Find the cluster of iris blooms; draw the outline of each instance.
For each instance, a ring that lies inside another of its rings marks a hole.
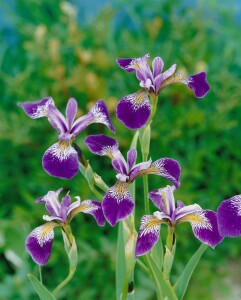
[[[137,150],[132,148],[127,152],[127,161],[120,151],[117,139],[101,134],[88,136],[84,142],[92,153],[101,156],[109,156],[112,166],[116,172],[116,184],[107,190],[102,201],[88,199],[81,202],[79,195],[73,203],[68,193],[59,202],[59,195],[62,190],[50,191],[44,196],[35,201],[39,203],[44,203],[49,215],[42,216],[46,223],[34,229],[27,238],[26,247],[35,262],[40,265],[45,265],[49,259],[53,243],[55,227],[65,227],[80,212],[91,214],[99,226],[105,226],[105,219],[112,226],[131,215],[134,208],[134,203],[129,188],[132,183],[141,176],[154,174],[168,179],[172,184],[149,192],[149,198],[158,209],[151,215],[144,215],[140,221],[140,227],[136,242],[135,257],[148,253],[159,240],[161,224],[173,227],[182,222],[190,222],[195,237],[213,248],[222,241],[224,237],[235,237],[241,235],[241,194],[221,202],[216,212],[211,210],[204,210],[198,204],[186,205],[181,201],[175,201],[174,196],[175,190],[180,187],[180,164],[172,158],[161,158],[153,162],[151,159],[136,164],[137,156]],[[26,102],[18,104],[30,118],[34,119],[43,117],[47,117],[49,122],[58,132],[58,141],[47,149],[43,155],[42,162],[43,169],[51,176],[69,180],[78,174],[80,163],[77,150],[71,145],[79,134],[88,126],[93,123],[102,123],[115,133],[105,102],[99,99],[87,114],[75,120],[78,109],[78,105],[76,99],[70,98],[66,107],[65,116],[58,110],[51,96],[35,102]],[[175,63],[163,73],[164,62],[159,56],[154,58],[151,69],[148,63],[149,55],[147,54],[139,58],[123,58],[117,59],[117,64],[127,72],[135,72],[141,89],[120,99],[116,109],[116,116],[126,127],[132,130],[137,130],[146,126],[155,113],[156,103],[152,103],[150,96],[157,96],[168,85],[179,82],[184,84],[193,91],[195,96],[199,98],[204,97],[209,90],[209,85],[206,79],[206,73],[202,72],[191,76],[175,73],[176,67]]]

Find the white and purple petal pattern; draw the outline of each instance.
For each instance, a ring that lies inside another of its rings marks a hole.
[[[93,123],[101,123],[107,126],[111,131],[115,133],[115,130],[111,122],[107,108],[106,104],[105,103],[101,98],[100,100],[98,100],[96,104],[92,107],[89,113],[91,113],[94,115],[94,119]]]
[[[138,58],[120,58],[116,60],[117,63],[120,67],[121,68],[128,72],[132,72],[141,68],[143,64],[147,63],[148,58],[150,57],[149,54],[147,54],[143,56]]]
[[[207,81],[206,76],[206,72],[202,72],[188,77],[187,86],[194,91],[194,93],[197,98],[201,98],[205,96],[208,92],[210,89],[210,87]]]
[[[160,227],[161,221],[157,218],[153,216],[149,215],[145,215],[141,218],[140,231],[139,229],[136,245],[135,256],[137,257],[145,254],[149,252],[157,242],[159,238],[160,234]]]
[[[167,186],[167,187],[156,190],[154,190],[149,193],[149,197],[152,201],[156,207],[157,207],[163,212],[171,216],[172,216],[175,210],[175,202],[173,193],[175,189],[175,187],[173,186]]]
[[[74,177],[78,172],[79,170],[79,166],[78,155],[75,149],[66,142],[65,141],[61,141],[57,143],[56,143],[46,150],[46,151],[43,156],[42,163],[42,165],[44,169],[49,175],[60,178],[66,179],[70,179]]]
[[[48,116],[48,111],[49,105],[54,105],[54,101],[53,101],[52,97],[47,97],[39,101],[29,102],[18,103],[18,106],[22,108],[23,108],[24,112],[31,118],[34,119]]]
[[[107,155],[108,156],[111,158],[114,158],[114,153],[118,151],[118,147],[119,147],[118,143],[115,139],[102,134],[98,135],[91,135],[86,138],[85,143],[91,152],[98,155],[103,156]]]
[[[180,222],[184,222],[186,221],[191,223],[192,229],[195,236],[197,238],[202,242],[208,245],[213,248],[223,240],[223,238],[220,234],[218,228],[217,220],[217,216],[216,212],[209,210],[202,210],[196,212],[192,214],[187,215],[179,220]]]
[[[119,120],[124,123],[125,126],[130,129],[135,130],[133,129],[138,129],[145,125],[150,116],[151,108],[149,97],[147,92],[143,90],[141,90],[133,94],[131,94],[125,97],[120,100],[117,106],[116,115]]]
[[[111,226],[115,226],[118,221],[124,219],[132,213],[134,206],[133,200],[127,188],[127,184],[121,181],[117,181],[117,182],[114,186],[109,189],[105,195],[102,203],[102,207],[104,215],[106,219],[110,224]]]
[[[94,217],[96,221],[99,226],[104,226],[105,222],[104,214],[103,213],[101,203],[97,201],[93,200],[85,200],[81,202],[79,208],[77,209],[81,212],[85,213],[90,214]]]
[[[217,211],[218,225],[218,226],[221,236],[225,237],[236,237],[241,235],[241,195],[236,195],[229,199],[223,201],[219,206]]]
[[[26,243],[26,248],[27,250],[30,254],[33,260],[38,264],[42,266],[46,265],[49,259],[51,253],[53,240],[54,238],[54,233],[53,228],[58,224],[56,224],[52,222],[49,222],[45,224],[36,228],[31,232],[27,238]]]
[[[137,177],[144,175],[153,174],[161,176],[168,179],[173,183],[176,188],[178,188],[180,184],[180,173],[181,169],[179,164],[177,161],[170,158],[162,158],[154,162],[146,169],[140,170],[137,175]]]

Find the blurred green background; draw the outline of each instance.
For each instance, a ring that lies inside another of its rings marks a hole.
[[[115,107],[120,98],[137,90],[138,82],[134,74],[127,74],[115,64],[116,57],[138,57],[150,52],[152,60],[155,56],[162,56],[167,69],[172,63],[177,63],[179,71],[190,75],[206,69],[211,87],[210,93],[204,99],[195,99],[192,92],[181,84],[170,86],[161,93],[152,130],[151,156],[153,160],[166,156],[178,159],[182,167],[181,186],[175,197],[188,204],[197,203],[206,209],[216,209],[221,201],[241,192],[241,57],[240,53],[241,1],[170,1],[118,0],[112,1],[98,0],[86,1],[11,0],[0,5],[0,83],[1,91],[0,114],[0,258],[0,300],[38,299],[26,277],[28,271],[38,275],[38,269],[26,252],[24,244],[26,237],[31,230],[42,223],[42,216],[45,212],[43,206],[35,204],[34,200],[52,190],[62,187],[73,196],[80,195],[82,199],[94,198],[81,174],[69,181],[49,177],[41,167],[41,159],[45,150],[57,140],[57,133],[45,119],[31,120],[16,106],[17,102],[38,100],[47,96],[52,96],[60,110],[64,111],[68,98],[75,97],[79,104],[79,113],[84,114],[98,99],[103,98],[106,102],[116,129],[121,150],[126,154],[133,134],[115,118]],[[72,223],[79,250],[79,261],[76,276],[60,294],[60,299],[115,299],[115,279],[114,275],[117,229],[108,225],[99,229],[91,217],[80,215]],[[194,274],[185,300],[241,299],[241,238],[231,239],[226,238],[215,250],[207,250]],[[67,274],[68,267],[60,232],[55,230],[56,235],[50,261],[43,270],[44,283],[52,290]],[[194,236],[188,223],[177,228],[177,247],[173,280],[178,276],[187,261],[200,243]],[[110,134],[102,125],[93,124],[78,137],[77,142],[96,171],[102,174],[109,186],[115,182],[115,175],[108,159],[95,156],[88,152],[83,142],[87,135],[98,133]],[[135,279],[137,300],[155,300],[154,287],[144,273],[137,266]],[[138,179],[137,217],[143,215],[142,181]],[[168,181],[152,176],[151,189],[163,187]]]

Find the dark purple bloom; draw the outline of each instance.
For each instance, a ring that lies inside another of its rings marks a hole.
[[[177,161],[169,158],[163,158],[153,162],[151,160],[137,164],[136,165],[137,151],[134,149],[130,149],[127,154],[127,162],[124,158],[118,148],[118,143],[115,139],[102,135],[93,135],[86,138],[85,143],[92,152],[98,155],[106,155],[111,158],[113,167],[117,174],[116,176],[117,180],[116,184],[108,190],[102,202],[102,206],[105,217],[111,226],[115,226],[118,221],[123,219],[130,215],[134,206],[133,200],[128,190],[128,186],[137,178],[144,175],[153,174],[161,176],[170,180],[177,188],[179,185],[180,167]]]
[[[136,245],[136,256],[140,256],[148,253],[157,242],[159,238],[161,224],[166,224],[173,227],[182,222],[190,222],[194,235],[202,242],[213,248],[224,239],[219,235],[216,212],[209,210],[203,210],[199,205],[195,204],[186,206],[179,200],[176,207],[173,193],[176,187],[172,186],[167,186],[167,187],[149,192],[149,198],[153,201],[154,205],[160,209],[160,211],[155,211],[153,215],[145,215],[142,217]]]
[[[219,206],[217,211],[218,225],[221,236],[226,237],[236,237],[241,235],[241,195],[237,195],[229,199],[223,201]]]
[[[27,238],[26,243],[26,247],[31,256],[36,263],[40,265],[44,265],[48,262],[50,255],[52,247],[54,236],[54,231],[53,229],[57,226],[64,226],[64,224],[68,224],[75,215],[80,212],[91,214],[95,219],[99,226],[103,226],[105,222],[104,216],[102,210],[101,205],[98,201],[92,200],[88,200],[80,201],[80,197],[76,197],[77,201],[72,203],[69,194],[67,193],[60,203],[58,199],[60,193],[63,189],[60,189],[55,192],[53,191],[49,191],[48,194],[40,198],[35,202],[40,203],[45,203],[45,207],[50,215],[44,215],[43,219],[48,222],[36,228],[31,232]]]
[[[87,114],[75,120],[78,108],[76,100],[72,98],[69,99],[66,109],[66,117],[64,117],[60,111],[56,108],[53,99],[51,97],[35,102],[27,102],[18,104],[25,112],[29,117],[34,119],[42,117],[47,117],[50,123],[59,133],[59,141],[46,150],[43,156],[42,163],[44,170],[50,175],[61,178],[70,179],[76,175],[79,169],[78,155],[75,149],[71,145],[74,140],[80,132],[84,130],[88,126],[93,123],[101,123],[106,125],[110,130],[114,132],[114,129],[109,117],[108,111],[104,101],[100,100],[93,106]]]
[[[155,57],[152,63],[152,71],[148,64],[149,54],[147,54],[139,58],[121,58],[117,59],[117,64],[123,69],[128,72],[135,72],[140,85],[143,89],[133,94],[123,97],[118,104],[116,113],[118,119],[124,123],[129,129],[137,129],[145,125],[150,116],[151,106],[149,98],[149,94],[158,95],[162,89],[171,84],[176,82],[180,82],[185,84],[194,91],[195,96],[199,98],[204,96],[209,90],[209,85],[206,79],[206,73],[204,72],[190,76],[186,76],[178,73],[174,74],[176,68],[176,64],[173,64],[170,68],[163,72],[164,63],[161,57]]]

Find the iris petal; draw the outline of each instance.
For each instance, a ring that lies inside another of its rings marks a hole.
[[[201,98],[205,96],[208,92],[210,88],[206,78],[206,72],[203,72],[190,76],[187,82],[187,86],[194,91],[194,93],[197,98]]]
[[[216,212],[209,210],[201,210],[203,211],[198,211],[194,213],[187,215],[179,220],[179,222],[184,222],[186,221],[191,223],[192,229],[195,236],[197,238],[202,242],[212,247],[213,248],[223,240],[223,238],[220,234],[218,228],[217,220],[217,216]]]
[[[34,119],[48,116],[48,108],[50,104],[53,105],[54,105],[54,101],[53,101],[52,97],[47,97],[39,101],[32,102],[28,102],[18,103],[18,106],[23,108],[24,112],[31,118]]]
[[[93,200],[85,200],[81,202],[79,207],[77,208],[79,212],[90,214],[94,217],[96,221],[99,226],[104,226],[105,222],[104,214],[103,213],[101,203],[97,201]]]
[[[57,225],[55,224],[56,223],[50,222],[36,228],[31,232],[27,238],[26,243],[26,247],[32,258],[36,263],[43,266],[48,262],[50,255],[52,247],[52,245],[54,237],[54,233],[53,228]]]
[[[119,150],[118,149],[119,146],[117,141],[115,139],[102,134],[100,135],[91,135],[86,138],[85,143],[91,152],[98,155],[103,156],[107,155],[108,156],[111,158],[114,158],[114,153]]]
[[[60,178],[66,179],[70,179],[74,177],[78,172],[79,170],[79,166],[78,155],[75,149],[71,146],[67,146],[60,141],[60,142],[56,143],[46,150],[46,151],[43,156],[42,163],[42,165],[44,169],[49,175]]]
[[[136,93],[127,96],[121,99],[117,106],[116,114],[118,119],[124,123],[127,128],[131,129],[136,129],[140,128],[145,125],[150,116],[151,107],[147,92],[141,90]]]
[[[237,195],[229,199],[223,201],[218,208],[217,212],[218,224],[219,229],[221,236],[233,237],[240,236],[241,234],[241,195]]]
[[[115,226],[118,221],[124,219],[131,214],[134,206],[133,200],[127,188],[127,184],[123,182],[119,181],[117,181],[117,183],[107,191],[103,200],[102,205],[103,212],[105,217],[110,224],[111,226]]]
[[[149,252],[157,242],[159,238],[160,232],[160,225],[161,221],[157,218],[153,216],[149,215],[144,215],[141,219],[140,231],[139,229],[136,245],[136,249],[135,253],[136,257],[143,255]]]

